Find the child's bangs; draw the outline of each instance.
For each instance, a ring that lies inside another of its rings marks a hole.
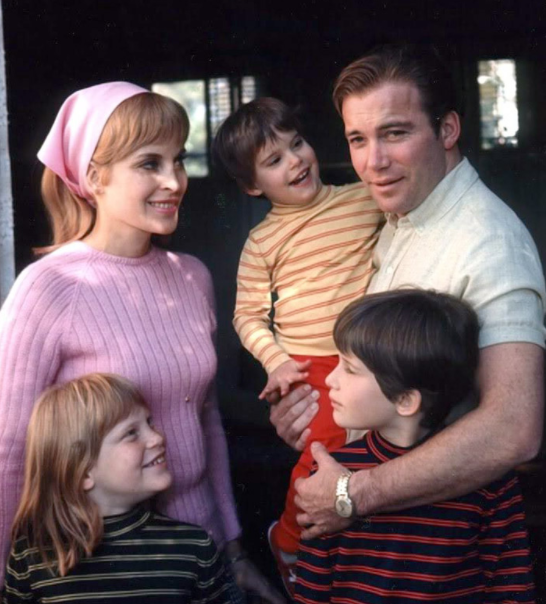
[[[129,382],[117,376],[111,376],[107,374],[97,376],[85,386],[88,390],[85,396],[90,413],[92,414],[98,436],[101,439],[120,422],[124,420],[132,414],[137,407],[149,408],[138,389]]]
[[[378,343],[381,339],[378,326],[374,326],[373,321],[370,321],[366,313],[362,313],[358,305],[352,304],[343,311],[336,322],[334,329],[334,342],[337,349],[343,354],[353,354],[361,359],[369,357],[371,352],[377,348]]]

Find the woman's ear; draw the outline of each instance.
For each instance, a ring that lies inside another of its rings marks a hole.
[[[91,161],[86,176],[89,188],[93,193],[93,195],[100,195],[103,191],[103,185],[99,169],[93,161]]]
[[[406,417],[410,417],[420,412],[422,399],[420,391],[414,389],[406,392],[399,397],[395,403],[397,413],[402,416]]]

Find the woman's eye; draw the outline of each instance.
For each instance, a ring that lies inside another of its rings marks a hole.
[[[128,438],[133,438],[137,436],[138,435],[138,431],[136,428],[132,428],[127,431],[125,435]]]
[[[280,157],[276,156],[269,160],[268,165],[272,166],[278,164],[280,160]]]
[[[303,140],[302,138],[298,138],[296,139],[295,139],[293,144],[294,148],[298,148],[302,146],[303,142]]]

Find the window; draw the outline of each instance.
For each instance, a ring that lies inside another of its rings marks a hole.
[[[481,140],[481,149],[489,149],[504,147],[510,147],[514,148],[518,146],[519,119],[517,101],[516,63],[510,59],[501,60],[483,60],[478,63],[479,72],[478,79],[480,102]]]
[[[243,103],[247,103],[255,98],[257,93],[255,77],[247,76],[240,78],[216,78],[165,83],[156,83],[152,85],[152,91],[171,97],[183,105],[188,113],[190,124],[190,134],[186,145],[187,157],[185,164],[189,176],[206,177],[209,173],[209,154],[210,140],[216,133],[222,122]]]

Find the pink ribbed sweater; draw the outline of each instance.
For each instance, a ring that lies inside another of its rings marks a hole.
[[[195,257],[153,249],[142,258],[123,258],[99,252],[80,241],[61,248],[28,267],[21,273],[0,312],[0,503],[1,575],[9,545],[9,530],[22,486],[24,449],[27,425],[34,401],[46,386],[95,371],[118,373],[134,381],[150,404],[155,422],[165,433],[169,466],[174,475],[174,487],[160,502],[160,510],[177,519],[200,525],[210,532],[220,547],[240,534],[231,487],[226,443],[215,394],[216,359],[213,338],[216,327],[212,283],[207,269]]]

